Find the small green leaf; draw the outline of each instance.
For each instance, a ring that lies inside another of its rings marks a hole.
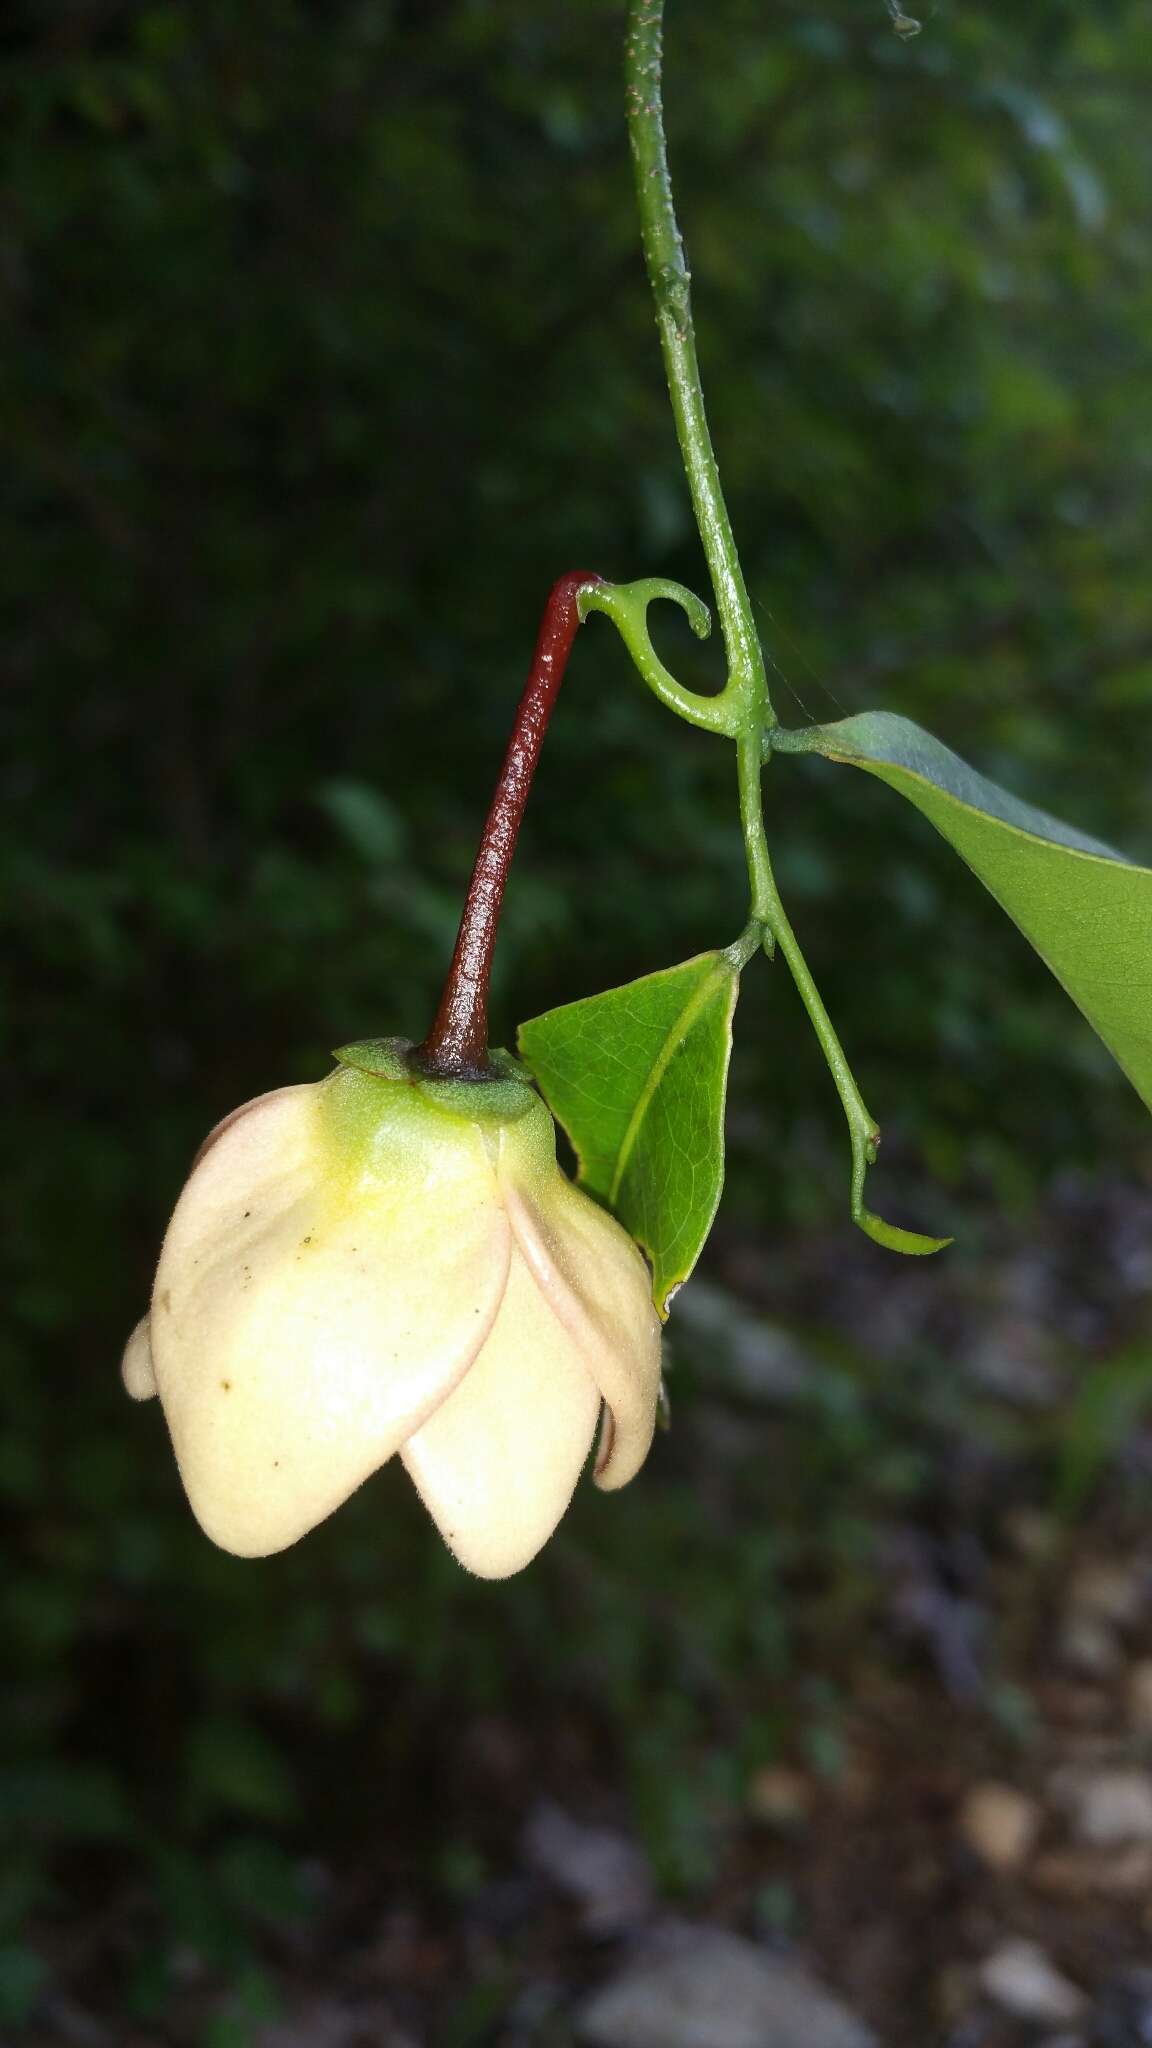
[[[673,1292],[691,1273],[715,1216],[723,1181],[725,1092],[740,968],[733,952],[711,952],[591,998],[560,1007],[522,1025],[519,1050],[578,1155],[581,1185],[608,1208],[646,1251],[653,1267],[653,1295],[661,1316],[666,1316]]]
[[[1136,865],[1106,845],[1011,795],[975,770],[923,729],[895,714],[874,711],[822,727],[772,735],[773,751],[816,753],[869,771],[913,803],[952,845],[1030,941],[1111,1052],[1147,1105],[1152,1108],[1152,871]]]
[[[908,1256],[930,1256],[950,1246],[954,1240],[950,1237],[935,1237],[890,1224],[864,1205],[864,1187],[868,1168],[876,1163],[880,1133],[875,1130],[862,1136],[858,1128],[853,1128],[853,1165],[851,1191],[851,1212],[855,1225],[875,1243],[884,1248]]]
[[[936,1237],[912,1231],[889,1223],[862,1205],[853,1211],[853,1221],[871,1240],[884,1248],[909,1256],[928,1256],[947,1248],[954,1241],[952,1237]]]

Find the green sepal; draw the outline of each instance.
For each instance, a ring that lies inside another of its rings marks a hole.
[[[475,1079],[426,1075],[413,1061],[414,1044],[398,1037],[363,1040],[337,1049],[332,1055],[340,1064],[384,1081],[397,1082],[413,1088],[425,1101],[446,1114],[475,1122],[497,1124],[516,1121],[527,1113],[538,1099],[524,1065],[505,1049],[490,1049],[487,1056],[493,1074]]]
[[[412,1042],[399,1037],[388,1037],[356,1042],[334,1050],[332,1057],[341,1064],[382,1079],[410,1082],[415,1078],[406,1058],[413,1049]]]

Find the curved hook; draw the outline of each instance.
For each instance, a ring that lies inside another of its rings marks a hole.
[[[647,610],[657,599],[667,599],[681,606],[696,637],[704,640],[711,632],[711,615],[706,604],[687,589],[667,579],[653,578],[623,586],[601,583],[581,591],[578,602],[582,620],[591,612],[600,611],[614,623],[640,676],[661,702],[688,722],[707,730],[735,738],[743,723],[737,709],[731,680],[716,696],[706,696],[681,686],[661,661],[652,644],[647,625]]]
[[[869,1133],[861,1133],[854,1124],[851,1131],[852,1151],[851,1212],[854,1223],[874,1242],[890,1250],[913,1256],[932,1255],[953,1243],[953,1237],[935,1237],[890,1224],[866,1207],[862,1198],[867,1168],[877,1162],[880,1133],[875,1127]]]

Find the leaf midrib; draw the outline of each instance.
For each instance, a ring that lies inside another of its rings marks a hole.
[[[615,1203],[642,1122],[675,1053],[684,1042],[697,1017],[725,976],[734,972],[726,963],[718,961],[709,971],[708,976],[685,1005],[667,1034],[663,1048],[651,1068],[644,1087],[638,1096],[619,1148],[608,1195],[609,1203]]]

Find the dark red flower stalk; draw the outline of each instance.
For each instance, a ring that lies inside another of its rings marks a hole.
[[[544,610],[533,659],[477,854],[449,972],[433,1026],[414,1057],[431,1074],[481,1079],[490,1076],[487,1044],[489,983],[497,929],[508,874],[541,746],[580,620],[578,601],[581,591],[602,581],[594,572],[570,572],[554,583]]]

